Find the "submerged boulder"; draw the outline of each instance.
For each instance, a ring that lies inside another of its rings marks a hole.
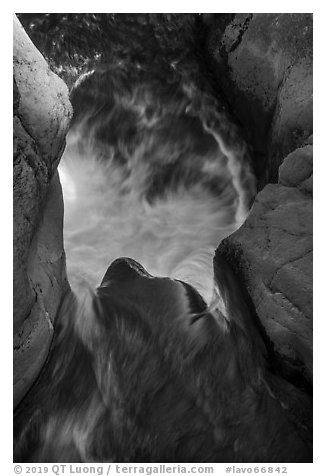
[[[63,291],[67,284],[65,270],[65,260],[62,235],[63,219],[63,207],[61,187],[56,169],[65,145],[65,137],[72,113],[72,109],[68,97],[68,91],[64,82],[51,71],[46,61],[30,40],[17,18],[14,18],[14,204],[14,326],[14,406],[19,402],[35,379],[41,368],[47,355],[53,332],[52,324],[56,315]]]

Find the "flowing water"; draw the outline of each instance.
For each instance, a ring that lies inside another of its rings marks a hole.
[[[109,63],[104,63],[81,77],[73,89],[71,98],[74,109],[74,120],[67,138],[67,145],[59,167],[64,196],[64,236],[69,280],[72,286],[82,278],[94,287],[99,284],[109,264],[115,259],[122,256],[130,257],[141,263],[152,275],[181,279],[196,287],[208,303],[212,300],[213,284],[212,256],[218,244],[241,225],[248,213],[255,191],[255,180],[250,167],[248,150],[237,128],[228,117],[220,100],[213,95],[212,90],[196,78],[196,68],[189,67],[189,60],[179,61],[162,57],[161,65],[150,65],[147,60],[133,61],[116,52]]]

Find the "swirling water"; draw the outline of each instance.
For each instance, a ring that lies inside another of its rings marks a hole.
[[[213,95],[210,89],[198,85],[197,76],[175,61],[163,61],[164,67],[139,63],[130,63],[130,58],[122,58],[118,55],[109,63],[102,64],[94,71],[90,71],[79,79],[73,89],[71,96],[74,109],[74,120],[67,138],[67,145],[59,167],[65,204],[64,234],[68,276],[72,285],[82,277],[93,287],[99,284],[109,264],[118,257],[127,256],[141,263],[151,274],[181,279],[195,286],[208,303],[212,300],[213,277],[212,258],[220,241],[239,227],[246,218],[255,190],[255,180],[251,170],[248,149],[237,128],[225,112],[223,103]]]

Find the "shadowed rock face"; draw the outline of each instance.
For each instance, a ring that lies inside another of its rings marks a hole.
[[[65,144],[65,136],[72,112],[68,97],[68,91],[62,80],[52,73],[43,57],[34,46],[15,16],[14,21],[14,403],[19,402],[37,375],[47,355],[53,331],[52,325],[61,297],[65,281],[65,264],[62,240],[62,226],[63,208],[61,188],[56,169]]]
[[[268,184],[257,196],[249,217],[239,230],[222,242],[218,250],[230,263],[249,293],[259,318],[278,353],[282,356],[283,365],[289,373],[303,373],[308,380],[312,381],[312,202],[312,145],[307,145],[288,154],[279,170],[279,184]]]
[[[220,79],[220,84],[229,101],[233,111],[237,115],[247,130],[256,153],[256,168],[260,189],[268,182],[276,182],[278,167],[286,155],[303,143],[312,132],[312,14],[267,14],[236,14],[232,21],[225,15],[217,15],[208,21],[208,46]],[[223,23],[223,33],[219,30]]]
[[[220,84],[228,99],[234,113],[238,115],[249,135],[254,149],[254,164],[258,180],[258,189],[263,190],[257,196],[250,215],[242,227],[219,246],[218,252],[229,261],[243,286],[247,289],[257,314],[267,333],[276,352],[276,360],[280,371],[294,380],[303,376],[311,383],[312,375],[312,135],[312,14],[236,14],[232,15],[211,15],[206,21],[208,31],[207,46],[211,57],[220,76]]]

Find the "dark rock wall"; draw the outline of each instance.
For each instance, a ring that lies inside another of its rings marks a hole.
[[[219,83],[233,110],[245,127],[255,152],[255,165],[260,189],[268,182],[276,182],[278,168],[285,156],[305,141],[312,134],[312,62],[313,58],[312,45],[312,14],[243,14],[235,14],[232,20],[226,15],[215,15],[207,21],[208,36],[207,47],[219,79]]]
[[[65,144],[65,137],[72,112],[66,85],[56,75],[52,73],[43,57],[35,47],[15,16],[14,24],[14,218],[14,404],[18,403],[36,377],[47,355],[53,332],[52,324],[56,314],[66,282],[62,232],[63,208],[61,187],[56,169]]]

